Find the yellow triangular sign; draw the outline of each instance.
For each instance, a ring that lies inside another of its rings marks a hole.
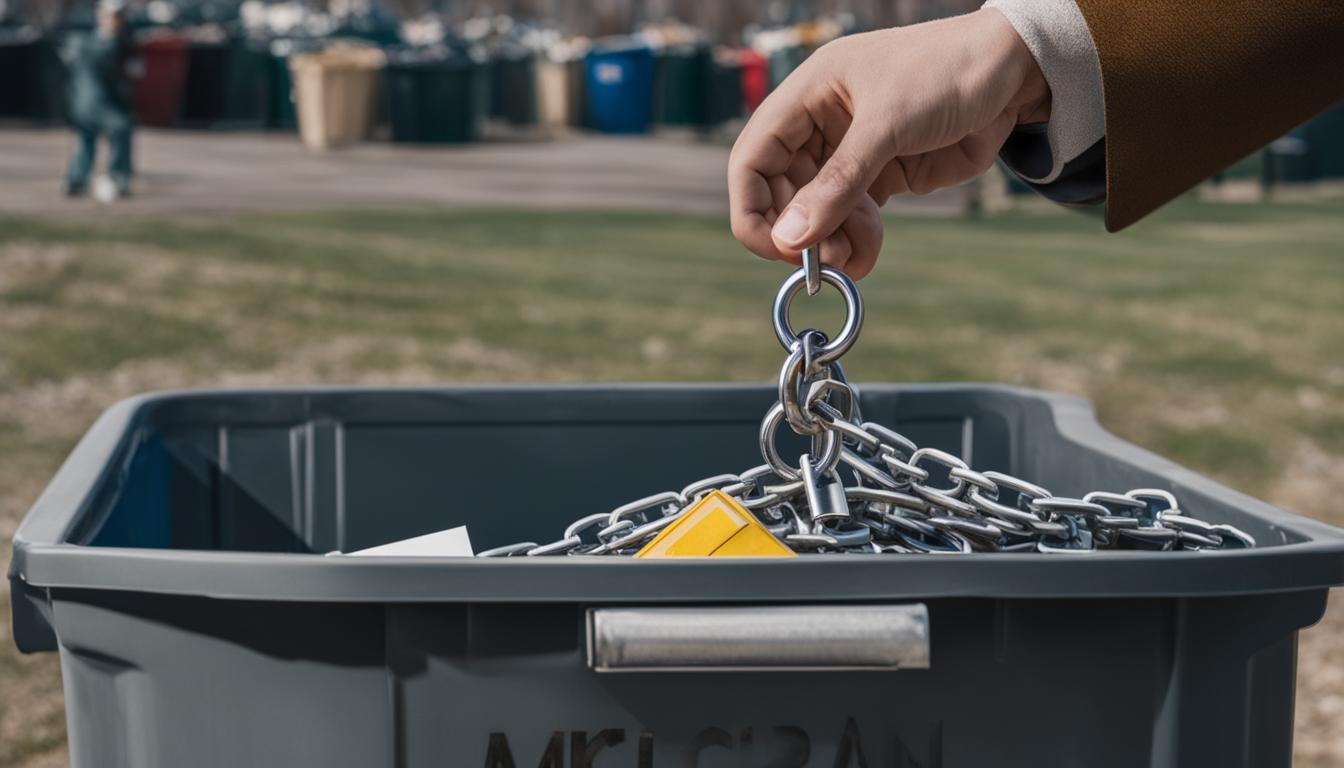
[[[792,557],[796,554],[776,538],[746,509],[737,501],[720,491],[714,490],[707,494],[676,521],[661,532],[634,556],[640,558],[725,556],[730,557]]]

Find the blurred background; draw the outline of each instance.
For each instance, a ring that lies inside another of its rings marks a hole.
[[[518,2],[171,0],[111,4],[124,21],[118,69],[125,105],[97,103],[91,119],[77,97],[100,7],[87,0],[0,0],[0,566],[8,566],[8,539],[61,460],[102,409],[135,392],[173,387],[614,380],[771,380],[780,361],[768,311],[784,267],[755,260],[734,242],[727,228],[725,166],[733,139],[755,106],[820,44],[849,33],[966,12],[979,3],[954,0],[535,0]],[[1240,162],[1129,231],[1107,236],[1098,217],[1058,209],[995,171],[966,186],[887,205],[887,241],[877,271],[862,283],[870,319],[845,368],[857,382],[991,380],[1089,396],[1109,430],[1232,486],[1297,512],[1344,526],[1344,157],[1344,107],[1337,106]],[[0,622],[0,767],[66,765],[60,671],[54,655],[20,657]],[[1302,766],[1344,766],[1344,599],[1337,593],[1325,620],[1300,641],[1296,760]],[[71,181],[80,124],[107,138],[134,123],[125,182],[102,189],[104,146],[83,189]],[[830,328],[841,310],[827,299],[799,309]]]

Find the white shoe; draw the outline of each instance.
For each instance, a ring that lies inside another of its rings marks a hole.
[[[114,202],[119,196],[119,192],[115,183],[108,175],[100,175],[94,179],[92,187],[94,199],[103,204],[109,204]]]

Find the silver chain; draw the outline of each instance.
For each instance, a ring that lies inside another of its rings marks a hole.
[[[1230,525],[1211,524],[1185,514],[1173,494],[1163,489],[1136,489],[1123,493],[1095,491],[1078,498],[1056,497],[1043,487],[1005,473],[975,471],[961,458],[936,448],[921,447],[894,430],[862,419],[858,396],[848,382],[838,360],[856,343],[863,321],[862,299],[854,282],[842,272],[820,265],[816,249],[806,250],[801,268],[786,278],[774,301],[774,329],[787,354],[778,379],[779,398],[762,420],[758,441],[765,463],[737,474],[716,475],[573,521],[559,540],[550,543],[522,542],[480,552],[479,557],[634,554],[711,490],[720,490],[752,513],[771,533],[796,552],[846,553],[959,554],[982,552],[1087,553],[1105,549],[1202,550],[1254,547],[1254,538]],[[795,333],[788,319],[792,301],[803,287],[813,296],[824,282],[839,290],[846,304],[846,320],[834,340],[814,328]],[[792,464],[781,456],[775,444],[776,431],[786,422],[795,433],[811,438],[810,450]],[[842,481],[841,469],[850,474],[852,483]]]

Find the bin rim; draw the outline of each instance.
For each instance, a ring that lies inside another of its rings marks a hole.
[[[1059,437],[1128,464],[1174,478],[1173,489],[1212,497],[1265,520],[1298,540],[1248,550],[1156,553],[1107,551],[1076,555],[993,554],[907,557],[816,555],[793,559],[672,559],[659,561],[590,557],[516,559],[430,558],[344,558],[305,554],[97,547],[65,542],[91,506],[94,495],[120,468],[149,412],[164,403],[194,399],[304,395],[277,417],[298,418],[322,399],[412,394],[451,400],[505,394],[612,396],[614,392],[737,391],[760,393],[774,388],[758,384],[630,384],[461,386],[451,387],[297,387],[166,391],[135,396],[111,406],[89,429],[30,510],[14,536],[9,579],[30,588],[110,590],[248,600],[339,602],[694,602],[857,601],[920,598],[1092,598],[1225,596],[1312,590],[1344,585],[1344,531],[1253,499],[1111,435],[1096,420],[1091,405],[1083,398],[997,384],[865,385],[860,391],[976,393],[1013,396],[1049,410]]]

